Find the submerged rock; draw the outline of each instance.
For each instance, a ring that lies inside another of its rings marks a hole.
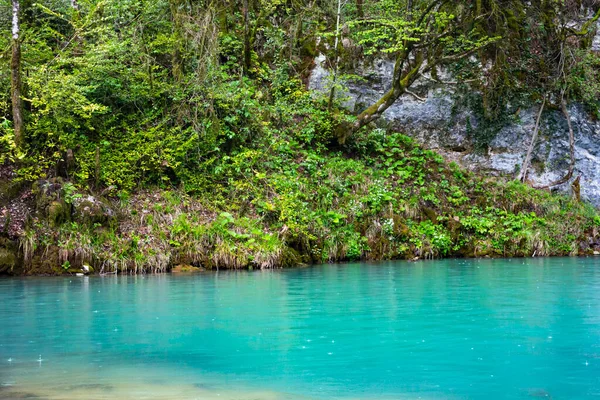
[[[87,390],[109,392],[115,390],[114,386],[108,384],[96,383],[84,383],[82,384],[77,384],[71,385],[65,388],[65,389],[69,391],[82,390]]]
[[[36,394],[27,392],[12,391],[2,392],[2,398],[9,399],[42,399],[42,397],[41,397]]]
[[[544,389],[529,389],[528,392],[529,396],[532,397],[539,398],[543,398],[552,399],[552,397],[548,391]]]

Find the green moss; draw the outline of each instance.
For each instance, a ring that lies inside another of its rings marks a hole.
[[[69,214],[68,209],[65,203],[60,201],[53,201],[48,205],[47,212],[47,218],[51,225],[57,226],[64,222],[68,219]]]
[[[12,272],[17,265],[18,261],[18,257],[15,251],[0,247],[0,273],[7,273]]]

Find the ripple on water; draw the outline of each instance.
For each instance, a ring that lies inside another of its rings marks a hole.
[[[30,395],[50,399],[110,399],[235,398],[239,399],[350,398],[521,399],[534,397],[537,387],[556,398],[587,398],[600,391],[600,290],[600,271],[597,260],[575,259],[537,259],[533,260],[451,260],[417,263],[348,264],[259,273],[231,272],[182,278],[169,276],[90,278],[86,283],[57,279],[0,279],[0,383],[14,383],[13,387],[0,386],[0,397]]]

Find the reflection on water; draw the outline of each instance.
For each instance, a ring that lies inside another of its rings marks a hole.
[[[332,265],[286,271],[209,273],[191,276],[161,276],[0,279],[0,398],[38,397],[53,399],[163,399],[398,398],[483,398],[487,399],[590,398],[600,395],[600,275],[598,259],[560,259],[446,261],[436,262]]]

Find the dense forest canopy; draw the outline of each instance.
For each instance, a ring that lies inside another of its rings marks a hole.
[[[278,123],[282,113],[264,106],[291,106],[319,51],[328,55],[331,69],[342,67],[347,58],[391,57],[396,63],[390,92],[355,118],[312,101],[306,107],[315,107],[328,128],[322,127],[315,132],[326,146],[335,136],[342,142],[356,130],[375,119],[424,73],[435,78],[440,69],[449,68],[473,90],[478,90],[489,119],[499,116],[507,100],[520,96],[535,100],[547,97],[558,106],[562,97],[587,102],[591,108],[598,107],[598,56],[587,50],[597,26],[599,3],[594,0],[548,0],[528,2],[515,0],[443,1],[439,0],[331,1],[262,1],[108,0],[100,1],[84,0],[4,1],[1,7],[2,23],[1,108],[3,117],[1,142],[3,158],[21,159],[23,176],[30,179],[47,173],[69,154],[75,158],[73,173],[79,181],[129,188],[141,180],[190,180],[190,172],[218,164],[222,156],[250,143],[265,130],[265,121]],[[24,133],[15,135],[14,115],[11,100],[11,28],[13,5],[19,3],[21,94]],[[349,45],[354,51],[343,53]]]

